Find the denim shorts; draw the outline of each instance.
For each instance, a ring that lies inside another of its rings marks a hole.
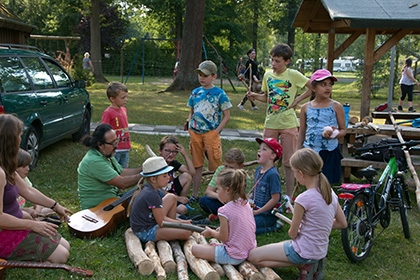
[[[292,245],[292,241],[288,241],[284,242],[284,250],[287,257],[290,262],[294,264],[306,264],[315,263],[319,261],[320,260],[302,258],[295,250]]]
[[[129,162],[129,151],[123,151],[119,152],[117,151],[114,156],[118,163],[124,168],[128,168]]]
[[[134,232],[137,237],[143,242],[146,242],[151,241],[155,242],[156,238],[156,233],[158,226],[158,224],[155,225],[155,226],[148,230],[145,230],[141,232]]]
[[[215,262],[221,264],[225,264],[238,265],[245,261],[247,259],[240,259],[242,260],[236,259],[235,259],[229,256],[224,245],[219,245],[221,246],[215,246]]]

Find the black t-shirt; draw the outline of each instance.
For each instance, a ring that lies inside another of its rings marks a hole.
[[[245,76],[245,78],[249,80],[249,76],[251,71],[250,70],[249,65],[251,64],[252,73],[253,77],[255,75],[258,79],[259,80],[258,66],[256,62],[250,59],[248,59],[245,65],[246,69]]]
[[[157,208],[162,208],[162,199],[158,191],[153,188],[149,183],[146,183],[140,193],[135,197],[131,208],[130,217],[130,226],[134,232],[140,232],[150,229],[157,224],[152,212],[152,209]]]

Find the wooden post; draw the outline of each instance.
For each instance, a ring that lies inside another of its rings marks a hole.
[[[263,268],[259,268],[259,270],[263,275],[265,280],[282,280],[280,276],[272,269],[267,267],[261,267]]]
[[[223,267],[224,270],[227,277],[231,280],[242,280],[243,278],[242,274],[232,265],[228,264],[224,264]],[[209,240],[210,245],[211,244],[217,244],[217,245],[221,244],[220,241],[214,238],[213,238]]]
[[[191,269],[195,274],[198,277],[202,280],[220,280],[220,276],[219,275],[210,265],[207,261],[199,258],[196,258],[192,253],[192,246],[198,243],[195,240],[191,235],[190,237],[184,244],[184,253],[189,264]]]
[[[156,279],[161,280],[167,279],[166,278],[166,273],[161,264],[160,258],[159,257],[155,249],[155,243],[152,241],[148,241],[145,245],[145,252],[149,257],[152,261],[154,265],[154,269],[156,273]]]
[[[261,272],[259,272],[257,268],[249,262],[247,261],[245,261],[239,265],[239,270],[246,280],[264,280],[264,277]]]
[[[161,263],[166,273],[176,272],[176,264],[173,258],[173,255],[171,247],[168,242],[164,240],[161,240],[157,242],[157,247]]]
[[[188,272],[188,267],[186,259],[184,253],[183,253],[178,241],[172,241],[170,242],[173,252],[177,265],[177,271],[178,279],[181,280],[187,280],[189,279]]]
[[[208,245],[208,243],[205,237],[202,235],[196,232],[193,232],[192,235],[198,244],[201,244]],[[209,263],[221,277],[225,276],[225,272],[223,268],[220,264],[213,262],[209,262]]]
[[[142,248],[142,245],[139,239],[133,232],[131,228],[128,228],[125,233],[125,238],[127,250],[130,259],[133,263],[141,275],[149,275],[153,272],[154,268],[152,261],[148,258]]]
[[[364,117],[369,115],[370,105],[370,100],[372,80],[372,75],[374,59],[375,37],[376,29],[366,28],[366,39],[365,46],[364,65],[363,72],[362,89],[361,108],[360,115],[360,119],[363,119]]]
[[[420,181],[418,177],[417,173],[412,163],[410,155],[408,150],[404,150],[404,154],[406,158],[407,164],[412,175],[416,185],[416,190],[415,192],[416,194],[417,205],[420,209]],[[389,115],[392,122],[398,138],[401,143],[405,143],[405,142],[401,134],[400,129],[397,125],[395,119],[392,114],[392,112],[389,112]]]

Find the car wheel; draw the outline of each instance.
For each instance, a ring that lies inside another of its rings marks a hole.
[[[32,171],[36,166],[38,161],[39,156],[40,140],[40,138],[39,133],[34,126],[31,125],[28,130],[24,145],[24,149],[31,155],[32,161],[29,167]]]
[[[78,132],[77,132],[72,135],[73,141],[77,142],[78,141],[85,135],[88,134],[90,134],[90,124],[91,118],[90,111],[87,110],[87,108],[84,112],[82,122]]]

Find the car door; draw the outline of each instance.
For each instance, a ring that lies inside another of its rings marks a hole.
[[[51,60],[47,59],[43,59],[43,60],[49,69],[52,76],[56,83],[57,87],[61,92],[63,100],[63,133],[65,134],[72,133],[78,130],[82,121],[83,112],[84,108],[84,102],[86,98],[85,94],[79,89],[74,87],[71,79],[67,73],[55,62]]]
[[[32,81],[37,100],[38,112],[40,118],[43,125],[42,141],[46,144],[51,141],[52,141],[61,136],[63,130],[62,126],[63,116],[63,100],[61,91],[56,88],[52,78],[39,57],[35,56],[27,57],[22,56],[21,59]]]

